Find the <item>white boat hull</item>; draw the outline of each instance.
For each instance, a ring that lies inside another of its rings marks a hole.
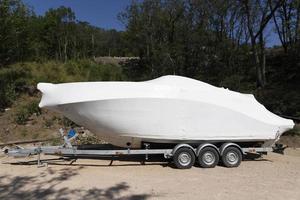
[[[177,143],[185,141],[243,141],[257,141],[274,140],[278,135],[278,127],[263,123],[244,115],[225,108],[213,106],[205,103],[201,103],[182,100],[156,99],[125,99],[105,100],[68,104],[60,106],[59,110],[69,118],[75,122],[88,128],[94,133],[98,135],[106,141],[118,146],[126,146],[129,141],[133,147],[140,147],[141,141],[148,142],[155,142],[166,143],[173,142]],[[202,116],[201,113],[209,113],[209,115]]]
[[[164,89],[157,91],[157,87],[153,87],[145,86],[146,94],[140,94],[140,87],[137,93],[134,88],[126,87],[127,91],[123,88],[122,92],[130,94],[122,97],[114,96],[118,90],[118,86],[123,83],[115,83],[116,91],[108,91],[114,98],[104,98],[106,94],[102,89],[102,99],[101,96],[101,87],[93,89],[99,93],[99,99],[91,98],[85,101],[73,102],[51,103],[54,105],[43,105],[49,108],[60,112],[78,124],[86,127],[106,141],[118,146],[126,147],[129,142],[133,148],[140,148],[142,142],[174,143],[187,142],[214,141],[254,141],[273,142],[278,139],[283,132],[292,128],[294,124],[289,120],[281,118],[271,113],[250,97],[241,97],[241,101],[245,100],[259,105],[256,107],[259,117],[249,114],[245,111],[241,111],[236,107],[225,106],[217,103],[215,98],[208,102],[202,98],[187,98],[190,91],[176,91],[177,96],[171,95],[174,91],[173,87],[168,87]],[[162,95],[164,91],[170,94],[165,97]],[[82,91],[83,95],[88,91]],[[196,91],[192,90],[191,94]],[[72,95],[71,91],[68,95]]]

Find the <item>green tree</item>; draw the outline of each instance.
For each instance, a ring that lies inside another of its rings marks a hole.
[[[28,55],[27,49],[29,48],[29,40],[28,36],[30,31],[28,22],[32,14],[30,10],[19,0],[1,0],[0,3],[0,66],[17,61],[23,61]]]

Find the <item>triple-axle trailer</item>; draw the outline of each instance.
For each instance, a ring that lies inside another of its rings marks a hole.
[[[259,155],[266,154],[271,151],[274,151],[275,149],[271,147],[243,147],[236,143],[229,142],[216,145],[212,143],[192,144],[184,144],[186,143],[177,144],[171,148],[149,148],[154,144],[147,143],[143,143],[144,149],[131,149],[129,145],[128,148],[119,148],[115,147],[113,148],[85,149],[80,146],[65,147],[61,146],[42,146],[27,148],[16,148],[7,150],[7,154],[10,156],[21,156],[38,155],[38,165],[41,164],[40,154],[54,155],[65,157],[71,157],[73,158],[88,157],[92,158],[97,157],[101,157],[131,155],[145,155],[145,161],[147,161],[149,155],[163,155],[167,159],[171,159],[177,168],[182,169],[187,169],[192,167],[197,162],[202,168],[212,168],[221,163],[227,167],[238,167],[243,159],[243,157],[249,154]],[[275,150],[277,151],[283,148],[279,147]]]

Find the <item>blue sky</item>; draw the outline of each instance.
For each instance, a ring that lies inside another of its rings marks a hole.
[[[124,26],[117,18],[118,13],[124,10],[131,2],[131,0],[23,0],[24,3],[30,6],[34,9],[35,13],[39,15],[43,15],[50,8],[57,8],[61,6],[70,7],[75,13],[77,19],[81,21],[85,21],[95,26],[107,29],[125,30]]]
[[[103,28],[108,29],[124,30],[125,28],[123,24],[117,19],[117,15],[127,7],[131,2],[131,0],[23,0],[24,3],[30,6],[34,9],[35,13],[39,15],[43,15],[50,8],[56,8],[62,6],[70,7],[75,12],[77,20],[89,22],[92,25]],[[266,43],[268,47],[275,45],[279,45],[280,43],[278,37],[272,30],[270,25],[265,33],[267,37],[267,43]]]

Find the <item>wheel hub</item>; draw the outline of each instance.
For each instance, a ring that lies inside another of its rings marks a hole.
[[[190,164],[191,160],[191,156],[187,153],[182,153],[178,156],[178,160],[179,162],[182,166],[186,166]]]
[[[207,152],[205,153],[204,153],[202,157],[202,161],[207,165],[212,165],[215,161],[216,158],[215,157],[213,153],[211,152]]]
[[[228,154],[226,156],[227,162],[231,164],[232,165],[236,164],[238,161],[238,155],[234,152],[228,152]]]

